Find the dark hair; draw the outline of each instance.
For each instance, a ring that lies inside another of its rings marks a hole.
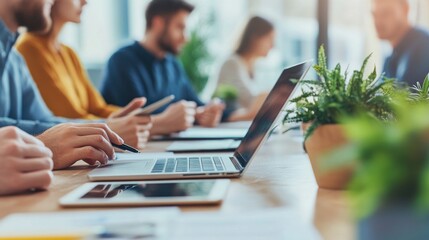
[[[146,10],[146,29],[150,29],[152,25],[153,21],[153,19],[157,16],[167,17],[172,15],[182,10],[186,11],[190,13],[194,10],[194,6],[187,2],[182,0],[152,0],[149,4]]]
[[[269,21],[261,17],[255,16],[250,19],[246,26],[236,51],[237,54],[241,54],[245,53],[250,50],[254,41],[257,39],[266,35],[274,30],[274,25]]]

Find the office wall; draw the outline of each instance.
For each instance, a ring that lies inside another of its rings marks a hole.
[[[277,42],[276,47],[267,59],[259,61],[257,65],[258,78],[262,81],[274,81],[279,71],[286,66],[310,58],[315,58],[317,31],[317,20],[316,16],[317,0],[189,0],[197,6],[189,22],[189,30],[193,28],[213,14],[215,21],[208,27],[217,34],[210,40],[209,46],[215,60],[211,67],[215,71],[221,61],[232,52],[242,29],[249,16],[256,14],[264,16],[270,19],[275,23],[277,30]],[[78,51],[91,74],[92,80],[97,84],[100,77],[100,73],[108,57],[119,47],[143,36],[144,28],[144,9],[149,0],[91,0],[84,11],[83,22],[80,26],[70,25],[64,33],[63,38],[65,42],[71,45]],[[381,69],[383,59],[390,51],[388,44],[379,41],[376,36],[370,11],[370,0],[330,0],[330,30],[329,35],[331,64],[340,62],[351,68],[359,66],[363,58],[373,52],[372,64],[377,65]],[[429,0],[410,0],[413,6],[413,10],[410,18],[418,25],[429,27]]]

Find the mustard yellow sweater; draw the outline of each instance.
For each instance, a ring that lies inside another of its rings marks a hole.
[[[84,68],[76,53],[69,46],[61,45],[59,52],[49,47],[46,38],[32,34],[27,33],[20,37],[16,47],[25,59],[36,84],[38,87],[44,100],[52,112],[57,116],[70,118],[89,119],[107,118],[112,113],[120,109],[119,107],[107,104],[96,88],[92,85]]]

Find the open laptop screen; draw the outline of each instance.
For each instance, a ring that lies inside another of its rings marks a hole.
[[[262,143],[281,112],[287,101],[294,91],[297,85],[297,82],[292,80],[299,80],[303,77],[310,67],[310,63],[303,63],[284,70],[279,79],[271,91],[261,108],[251,125],[246,135],[235,153],[235,156],[243,167],[247,165]]]

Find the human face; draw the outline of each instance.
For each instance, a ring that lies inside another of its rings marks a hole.
[[[408,3],[404,0],[372,0],[372,13],[374,20],[375,25],[377,32],[379,38],[383,40],[395,40],[398,34],[402,34],[400,30],[403,26],[408,24],[408,16],[409,8]]]
[[[274,46],[275,41],[275,37],[276,35],[274,30],[269,33],[256,39],[254,46],[255,52],[255,54],[259,57],[264,57],[268,56],[269,52],[271,51]]]
[[[52,7],[55,1],[56,0],[21,0],[17,8],[15,15],[17,21],[19,26],[26,27],[29,32],[44,32],[48,30],[51,26],[52,22],[50,15]]]
[[[180,11],[170,17],[164,18],[164,27],[158,39],[158,43],[160,48],[165,51],[176,55],[179,54],[182,48],[186,42],[185,29],[186,31],[186,22],[189,15],[188,11]]]
[[[80,23],[81,21],[81,15],[83,11],[84,6],[87,4],[87,0],[57,0],[52,9],[52,17],[54,21],[60,21],[67,22]]]

